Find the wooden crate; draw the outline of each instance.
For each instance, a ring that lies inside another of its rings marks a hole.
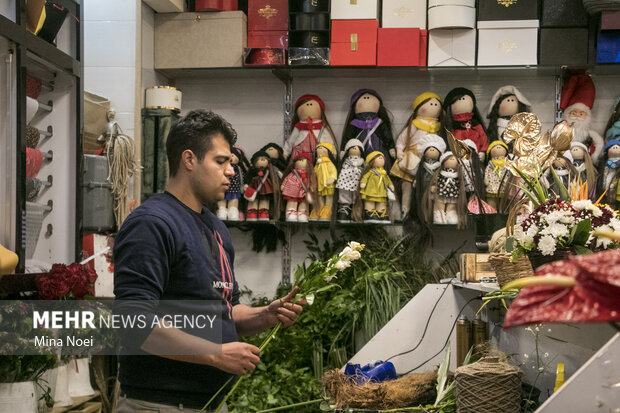
[[[460,271],[459,280],[466,282],[480,282],[480,279],[484,277],[496,277],[496,273],[491,266],[488,260],[490,254],[486,253],[463,253],[460,257]]]

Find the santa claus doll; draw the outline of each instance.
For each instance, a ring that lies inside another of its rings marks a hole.
[[[605,143],[604,139],[596,132],[592,130],[590,126],[592,117],[591,110],[594,102],[595,94],[595,87],[593,82],[589,76],[585,74],[577,74],[571,76],[563,85],[560,104],[560,107],[563,111],[562,118],[568,122],[572,129],[574,134],[573,141],[583,143],[588,149],[595,163],[597,162],[602,153]]]

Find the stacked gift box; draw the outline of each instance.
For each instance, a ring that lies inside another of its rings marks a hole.
[[[540,39],[540,54],[539,64],[544,65],[583,65],[588,63],[589,40],[588,35],[588,15],[584,9],[582,0],[542,0],[542,9]]]
[[[248,9],[247,48],[245,51],[244,60],[244,65],[285,65],[285,61],[286,49],[288,48],[289,36],[288,30],[289,26],[289,17],[288,0],[248,0]]]
[[[381,26],[378,30],[377,51],[377,66],[426,66],[427,34],[426,14],[427,0],[383,0]]]
[[[428,66],[474,66],[476,55],[476,15],[475,0],[428,0]]]
[[[601,13],[601,19],[600,30],[597,37],[597,63],[616,63],[620,62],[620,11],[605,11]]]
[[[330,16],[332,20],[331,25],[330,65],[335,66],[353,66],[357,65],[364,66],[375,66],[377,62],[377,34],[380,5],[379,0],[339,0],[332,3]]]
[[[330,0],[289,0],[289,29],[290,33],[289,50],[289,64],[296,65],[329,65],[330,26]]]

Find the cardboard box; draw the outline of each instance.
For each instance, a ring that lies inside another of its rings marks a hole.
[[[476,55],[476,29],[441,29],[439,30],[433,30],[429,31],[428,40],[428,66],[474,66]]]
[[[620,30],[620,11],[613,11],[608,12],[601,12],[601,21],[600,30]]]
[[[156,69],[187,68],[227,67],[242,67],[243,51],[247,44],[247,19],[243,11],[232,11],[215,13],[204,12],[169,14],[155,14],[154,64]]]
[[[330,65],[335,66],[342,65],[351,66],[355,65],[376,66],[377,38],[378,20],[338,20],[332,21],[330,61]]]
[[[377,66],[424,66],[426,58],[426,31],[415,28],[378,28],[377,58]]]
[[[329,13],[295,13],[290,15],[290,26],[291,30],[330,30],[330,22]]]
[[[538,38],[538,28],[539,24],[538,20],[516,20],[514,21],[482,21],[478,22],[478,51],[477,66],[537,65]]]
[[[480,1],[478,4],[478,21],[514,20],[524,20],[539,19],[539,0],[498,0],[496,1]]]
[[[426,29],[427,25],[426,19],[427,11],[427,0],[383,0],[382,9],[382,13],[381,28],[415,28]]]
[[[248,5],[248,30],[266,30],[283,31],[289,29],[289,21],[288,0],[249,0]]]
[[[238,10],[238,0],[195,0],[195,11],[231,11]]]
[[[287,31],[248,31],[247,46],[249,48],[274,48],[279,49],[284,48],[284,49],[288,48],[289,35]]]
[[[331,20],[359,20],[378,19],[379,15],[379,0],[334,0],[331,5]]]
[[[185,12],[185,0],[143,0],[145,3],[158,13]]]
[[[598,35],[597,48],[597,63],[616,63],[620,62],[620,30],[608,30],[604,31],[600,31]]]
[[[482,277],[496,277],[496,274],[488,260],[490,254],[464,253],[460,255],[460,280],[466,282],[479,282]]]
[[[428,7],[428,29],[443,29],[466,28],[476,28],[476,17],[475,0],[429,0]]]
[[[588,63],[588,28],[542,28],[540,32],[539,65],[557,65],[561,66],[565,65],[569,66],[584,65]],[[570,44],[570,48],[565,46]]]
[[[542,0],[542,6],[541,27],[584,27],[588,25],[588,15],[583,6],[583,0]]]
[[[293,0],[289,2],[289,9],[290,13],[300,12],[309,13],[325,12],[329,13],[330,9],[330,0]]]

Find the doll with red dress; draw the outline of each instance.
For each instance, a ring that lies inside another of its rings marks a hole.
[[[337,179],[336,158],[334,146],[327,142],[317,143],[314,169],[317,181],[317,190],[318,198],[310,216],[310,220],[314,220],[329,221],[332,214],[333,196]]]
[[[281,189],[283,200],[286,201],[285,212],[286,222],[308,222],[308,216],[309,204],[312,204],[316,198],[317,181],[312,162],[312,158],[310,154],[306,153],[301,153],[296,156],[284,172],[284,178],[282,182]]]
[[[263,151],[258,151],[251,158],[251,166],[248,172],[244,189],[244,196],[248,203],[246,217],[246,221],[269,221],[270,218],[279,219],[280,211],[280,179],[276,168],[271,162],[269,154]]]
[[[230,184],[228,189],[225,194],[225,199],[218,202],[217,217],[222,220],[239,221],[243,215],[240,214],[239,203],[242,197],[244,179],[248,172],[249,164],[244,152],[240,147],[235,145],[231,149],[231,165],[235,173],[230,179]]]
[[[325,114],[325,104],[317,95],[302,95],[295,103],[295,112],[292,121],[291,133],[284,143],[283,151],[283,155],[288,158],[293,159],[298,155],[302,153],[314,154],[316,145],[321,142],[328,142],[336,146],[335,136]]]
[[[445,112],[444,123],[445,128],[453,134],[455,138],[461,141],[470,140],[475,143],[480,160],[483,161],[488,147],[488,140],[481,116],[476,105],[476,99],[474,93],[466,88],[459,87],[451,90],[446,96],[444,100],[444,108]]]

